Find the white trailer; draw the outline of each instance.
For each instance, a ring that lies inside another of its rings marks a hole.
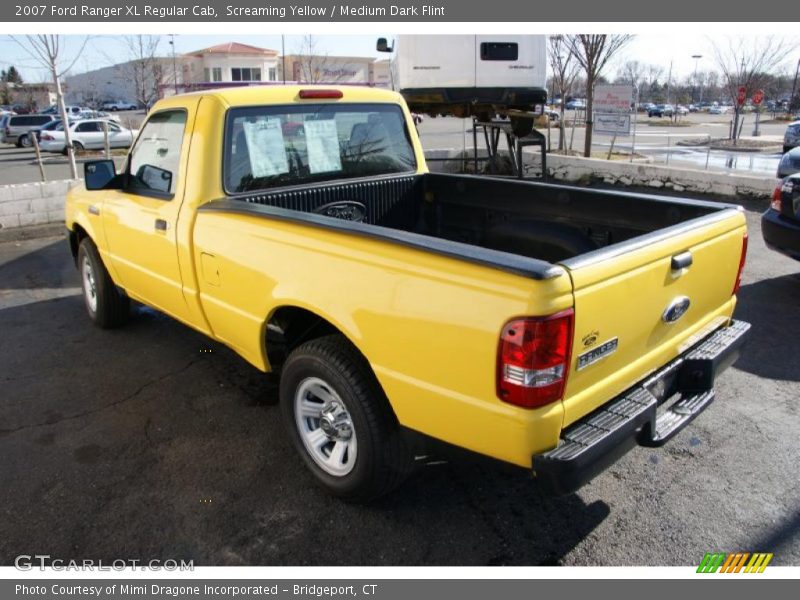
[[[412,111],[431,115],[475,116],[484,121],[494,114],[505,116],[521,112],[529,112],[546,102],[546,35],[400,35],[390,47],[385,38],[378,39],[377,50],[393,53],[391,69],[393,89],[401,93]]]

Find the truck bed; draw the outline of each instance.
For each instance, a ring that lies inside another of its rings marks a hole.
[[[254,213],[273,218],[296,221],[374,237],[498,268],[538,279],[545,279],[561,273],[553,264],[574,267],[617,254],[710,222],[709,215],[723,216],[724,211],[737,208],[732,205],[643,194],[608,191],[508,179],[428,173],[419,175],[384,177],[294,188],[290,187],[234,196],[204,205],[201,209]]]

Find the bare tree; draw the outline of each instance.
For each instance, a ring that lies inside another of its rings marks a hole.
[[[773,73],[798,45],[796,41],[774,36],[729,36],[723,40],[718,41],[710,39],[715,61],[720,70],[722,86],[734,105],[734,121],[731,136],[735,143],[738,133],[741,108],[737,101],[739,88],[745,88],[745,92],[748,97],[765,82],[765,77]]]
[[[579,66],[569,49],[563,35],[554,35],[549,37],[549,61],[552,73],[552,82],[561,99],[559,108],[560,112],[559,127],[559,140],[558,149],[563,151],[565,144],[565,110],[566,98],[570,93],[579,71]]]
[[[622,34],[609,35],[605,34],[577,34],[566,36],[567,44],[571,52],[584,71],[586,78],[586,120],[584,156],[589,157],[591,152],[593,125],[592,111],[593,105],[594,85],[610,62],[618,53],[633,37],[632,35]]]
[[[336,63],[327,53],[320,50],[317,38],[311,34],[303,37],[302,41],[296,50],[297,62],[299,69],[298,79],[302,82],[313,84],[339,81],[346,78],[349,70],[349,65]]]
[[[140,105],[147,107],[160,97],[161,92],[160,88],[163,81],[163,70],[158,54],[159,45],[161,40],[160,36],[146,35],[124,36],[123,41],[127,49],[129,61],[121,66],[125,77],[133,83],[136,102]]]
[[[638,88],[645,78],[646,66],[638,61],[634,60],[624,62],[618,73],[618,78],[622,83],[629,84],[637,88]]]
[[[69,160],[71,176],[74,180],[78,178],[77,169],[65,105],[61,82],[61,78],[75,63],[80,57],[89,39],[88,36],[84,38],[80,47],[71,61],[63,61],[69,65],[61,70],[60,63],[64,49],[63,35],[42,35],[27,35],[22,39],[11,35],[12,40],[16,43],[33,59],[50,73],[55,89],[57,104],[64,128],[65,142]]]

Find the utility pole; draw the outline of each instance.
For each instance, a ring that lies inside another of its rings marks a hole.
[[[170,34],[170,42],[172,54],[173,72],[173,76],[174,92],[176,96],[178,93],[177,70],[176,60],[174,34]]]
[[[699,54],[695,54],[691,56],[695,61],[695,66],[693,78],[692,95],[692,104],[696,103],[695,102],[695,92],[697,85],[697,76],[698,62],[703,56]]]
[[[671,59],[669,69],[667,85],[667,104],[670,105],[671,80],[673,64],[673,62]]]

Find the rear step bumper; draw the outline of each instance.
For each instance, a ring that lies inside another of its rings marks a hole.
[[[733,321],[731,325],[717,330],[654,374],[563,431],[559,446],[547,453],[533,456],[533,469],[537,480],[544,489],[554,494],[566,494],[576,490],[615,461],[635,445],[660,446],[667,442],[714,400],[714,377],[736,361],[751,324],[741,321]],[[669,403],[676,394],[678,399]]]

